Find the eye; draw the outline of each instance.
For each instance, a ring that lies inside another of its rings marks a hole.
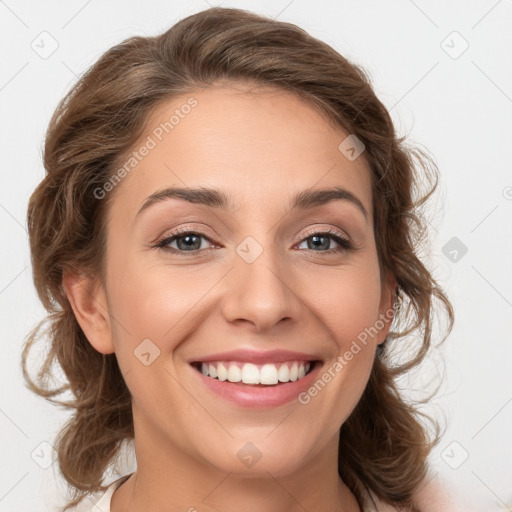
[[[173,252],[186,252],[195,253],[201,251],[201,239],[210,240],[205,234],[184,229],[186,230],[180,230],[163,239],[156,243],[154,247],[161,248]],[[175,241],[178,247],[170,247]]]
[[[202,240],[207,240],[214,246],[213,242],[205,234],[187,229],[177,231],[157,242],[153,247],[158,248],[174,253],[187,253],[195,254],[202,251]],[[351,242],[342,236],[337,231],[329,230],[313,232],[307,238],[303,239],[300,245],[307,243],[307,249],[315,252],[334,253],[342,252],[350,250],[352,246]],[[333,240],[339,247],[333,249],[329,247]],[[174,248],[171,244],[176,244]]]
[[[352,246],[349,240],[343,237],[336,231],[331,230],[327,230],[322,232],[315,232],[311,234],[301,242],[302,245],[305,241],[307,244],[307,249],[314,251],[327,252],[327,253],[349,251],[352,247]],[[333,239],[340,247],[333,249],[323,250],[321,249],[327,248]]]

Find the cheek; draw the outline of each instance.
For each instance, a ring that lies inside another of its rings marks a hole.
[[[311,306],[315,304],[317,314],[324,328],[323,332],[331,336],[330,341],[337,353],[334,359],[328,362],[319,377],[332,391],[330,398],[339,405],[340,396],[350,410],[358,401],[368,380],[374,359],[379,330],[383,325],[379,315],[381,293],[380,276],[377,264],[372,259],[368,259],[367,264],[356,267],[337,270],[329,276],[318,274],[315,280],[319,290],[325,291],[316,293],[310,303]]]
[[[184,334],[189,331],[198,315],[193,314],[200,309],[205,296],[214,286],[219,279],[210,272],[201,272],[191,266],[181,266],[175,269],[163,267],[146,267],[135,260],[125,267],[118,266],[110,273],[110,286],[111,308],[117,327],[116,331],[124,338],[128,338],[128,348],[125,342],[118,348],[122,351],[133,350],[144,339],[151,339],[162,352],[174,349]]]
[[[367,343],[373,339],[368,333],[375,334],[371,328],[378,321],[381,295],[380,273],[373,264],[368,264],[350,268],[342,268],[328,272],[319,272],[313,277],[316,291],[312,294],[311,304],[316,310],[323,323],[327,326],[330,333],[336,336],[336,341],[341,351],[347,350],[353,340],[364,340],[367,332]]]
[[[171,272],[168,268],[148,268],[134,263],[125,267],[119,266],[111,271],[109,284],[110,306],[114,320],[112,323],[116,357],[127,385],[134,400],[140,408],[146,410],[146,415],[154,416],[158,410],[166,411],[170,402],[177,404],[186,404],[187,400],[171,376],[175,374],[172,359],[175,349],[191,331],[194,318],[195,306],[213,285],[196,278],[190,269],[179,269]],[[169,426],[167,431],[171,431],[175,426]]]
[[[331,425],[333,429],[340,428],[360,400],[368,381],[374,361],[377,341],[375,326],[379,318],[380,288],[379,281],[368,267],[367,272],[346,274],[333,285],[333,280],[326,282],[328,292],[322,295],[321,307],[318,312],[323,334],[331,337],[330,342],[334,358],[327,361],[313,384],[301,397],[301,403],[308,404],[319,422]]]

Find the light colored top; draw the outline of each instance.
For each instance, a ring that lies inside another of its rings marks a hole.
[[[128,474],[118,479],[111,483],[105,492],[92,508],[91,507],[90,512],[111,512],[110,505],[112,496],[116,489],[132,475]]]
[[[415,495],[415,501],[421,512],[462,512],[462,508],[456,506],[451,497],[446,494],[445,490],[434,484],[431,482]],[[111,500],[112,496],[119,486],[127,480],[131,475],[131,473],[119,478],[110,484],[105,492],[93,506],[83,504],[73,510],[75,512],[111,512]],[[398,512],[396,508],[382,502],[370,491],[364,498],[363,512]]]

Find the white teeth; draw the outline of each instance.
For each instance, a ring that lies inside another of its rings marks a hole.
[[[261,384],[270,385],[277,384],[278,380],[278,372],[276,366],[273,364],[264,364],[260,371],[260,376]]]
[[[257,366],[251,363],[245,363],[242,368],[241,375],[241,379],[243,383],[250,384],[260,384],[260,372]]]
[[[227,380],[234,383],[242,381],[241,380],[241,371],[239,367],[235,365],[230,365],[227,374]]]
[[[296,362],[294,362],[290,370],[290,380],[292,381],[296,381],[298,377],[298,366]]]
[[[223,364],[221,363],[219,363],[217,367],[217,377],[219,381],[226,381],[227,379],[227,370]]]
[[[281,382],[288,382],[290,379],[290,371],[287,365],[283,364],[280,368],[278,372],[278,380]]]
[[[201,371],[204,375],[212,378],[216,378],[220,381],[227,381],[235,383],[240,382],[247,384],[253,384],[274,385],[302,379],[310,369],[311,365],[309,362],[293,361],[274,364],[270,363],[259,365],[249,363],[233,362],[219,362],[201,363]]]

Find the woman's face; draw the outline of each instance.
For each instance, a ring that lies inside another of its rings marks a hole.
[[[112,337],[96,338],[92,343],[100,352],[114,352],[132,396],[138,463],[157,463],[179,456],[196,464],[236,473],[287,475],[303,466],[336,459],[339,428],[359,401],[368,380],[377,344],[383,341],[388,331],[393,294],[389,285],[382,284],[373,230],[371,183],[367,161],[349,148],[351,138],[339,147],[349,134],[330,125],[322,116],[295,96],[282,91],[248,91],[241,86],[218,86],[175,98],[154,111],[125,171],[126,176],[109,191],[113,200],[108,213],[105,292]],[[267,385],[228,381],[241,378],[249,382],[264,381]],[[319,190],[336,190],[338,194],[315,195]],[[203,361],[206,369],[218,378],[202,375]],[[302,379],[299,365],[311,370]],[[169,189],[183,189],[181,197]]]

